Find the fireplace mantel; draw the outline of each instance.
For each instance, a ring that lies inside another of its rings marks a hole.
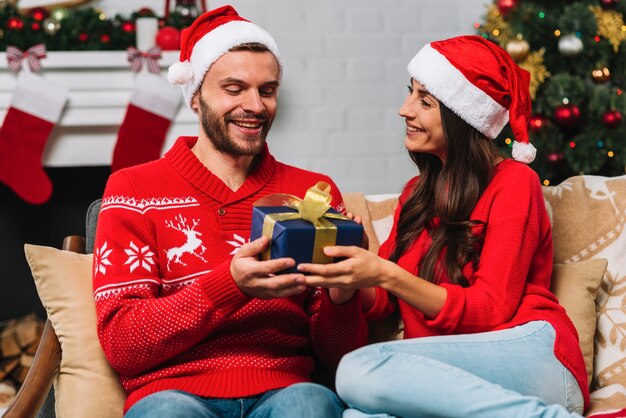
[[[42,64],[42,76],[65,86],[69,89],[69,97],[59,122],[54,128],[47,142],[42,161],[45,167],[98,166],[110,164],[119,126],[123,120],[134,82],[135,74],[130,69],[125,51],[62,51],[48,53]],[[166,143],[163,149],[168,149],[178,135],[193,134],[197,129],[197,118],[181,101],[181,105],[167,134]],[[6,53],[2,52],[0,56],[0,120],[4,120],[4,116],[10,104],[17,76],[8,70]],[[160,63],[164,78],[167,68],[178,59],[178,51],[165,51]]]

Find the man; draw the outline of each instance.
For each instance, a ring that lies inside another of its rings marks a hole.
[[[182,417],[246,416],[251,417],[339,417],[343,408],[335,394],[324,386],[309,383],[316,361],[332,372],[342,355],[366,343],[367,327],[357,294],[339,289],[326,290],[307,288],[302,274],[274,274],[295,264],[288,258],[258,262],[257,255],[269,245],[266,237],[248,243],[253,202],[268,193],[288,193],[303,197],[307,189],[322,180],[332,185],[333,207],[343,210],[340,192],[328,177],[278,163],[269,152],[265,140],[275,115],[281,72],[278,50],[270,34],[239,16],[231,6],[225,6],[200,16],[182,35],[180,61],[170,68],[169,81],[181,84],[187,105],[199,116],[199,137],[181,137],[162,159],[116,172],[108,181],[100,214],[94,254],[94,285],[100,342],[111,365],[117,370],[128,395],[125,407],[128,417],[153,416]]]

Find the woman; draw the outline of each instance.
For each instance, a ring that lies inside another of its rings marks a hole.
[[[420,50],[407,67],[411,76],[408,97],[398,113],[406,120],[405,144],[420,173],[404,187],[391,235],[377,256],[357,247],[326,247],[328,256],[348,258],[333,265],[301,264],[299,270],[308,273],[308,285],[352,289],[378,288],[361,291],[362,302],[374,311],[385,311],[396,297],[405,328],[403,340],[367,346],[345,356],[337,372],[337,392],[349,406],[343,417],[380,416],[423,417],[578,417],[589,403],[588,382],[575,328],[549,289],[553,254],[551,228],[537,175],[524,164],[533,161],[535,150],[528,141],[527,125],[530,114],[529,76],[498,46],[478,36],[464,36],[431,43]],[[493,140],[509,121],[517,142],[513,145],[513,160],[500,158]]]

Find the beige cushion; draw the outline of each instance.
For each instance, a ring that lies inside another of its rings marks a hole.
[[[591,382],[593,374],[594,339],[596,328],[596,319],[595,298],[599,287],[606,270],[607,264],[607,259],[595,259],[576,263],[555,264],[553,272],[551,290],[557,297],[572,321],[578,333],[580,346],[585,362],[589,382]]]
[[[367,195],[357,192],[349,192],[342,195],[347,211],[359,216],[362,218],[364,228],[369,240],[369,250],[375,253],[377,253],[380,246],[389,236],[393,222],[393,216],[398,204],[398,195],[389,194],[385,195]]]
[[[122,417],[125,394],[114,371],[107,362],[98,340],[96,329],[96,316],[92,290],[92,256],[59,250],[54,248],[25,244],[26,258],[31,269],[39,296],[47,312],[48,317],[61,344],[62,354],[60,371],[54,383],[56,402],[56,416],[60,418],[83,417],[95,418],[100,417]]]
[[[624,232],[626,203],[626,176],[613,177],[591,176],[574,176],[556,186],[544,188],[544,196],[552,216],[553,232],[555,247],[555,262],[573,262],[598,258],[604,258],[608,260],[607,270],[596,298],[597,310],[597,327],[595,344],[594,373],[592,389],[596,390],[614,384],[626,385],[626,312],[626,267],[626,232]]]

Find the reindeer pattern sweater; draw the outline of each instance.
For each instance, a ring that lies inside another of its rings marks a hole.
[[[128,395],[125,410],[147,395],[161,390],[176,389],[207,397],[233,398],[250,396],[295,383],[309,381],[316,360],[333,371],[342,355],[366,343],[367,327],[358,296],[342,306],[331,303],[326,290],[312,289],[293,297],[264,300],[249,298],[238,289],[230,273],[230,261],[241,245],[249,240],[253,202],[269,193],[289,193],[302,198],[308,188],[320,181],[331,183],[334,209],[345,212],[339,190],[328,177],[278,163],[265,148],[259,163],[240,188],[234,192],[202,164],[190,150],[198,138],[181,136],[161,160],[115,172],[107,183],[99,218],[94,253],[94,292],[98,322],[98,334],[107,359],[117,371]]]
[[[586,371],[583,357],[579,347],[577,331],[554,295],[549,290],[553,264],[553,251],[551,227],[538,178],[535,172],[524,164],[508,159],[496,165],[492,179],[475,206],[469,219],[482,221],[483,225],[476,226],[473,232],[484,235],[478,266],[475,270],[470,262],[461,269],[471,285],[464,288],[444,278],[441,284],[447,291],[447,299],[440,313],[435,318],[429,318],[403,300],[398,302],[404,325],[404,338],[484,332],[509,328],[536,320],[547,320],[556,330],[555,355],[572,373],[580,385],[586,404],[590,403]],[[427,230],[422,232],[397,263],[402,267],[419,276],[418,265],[432,241]],[[397,232],[396,226],[400,210],[419,179],[416,177],[409,182],[402,193],[390,237],[378,250],[381,257],[388,258],[394,249]],[[378,290],[376,305],[389,303],[388,294]]]

